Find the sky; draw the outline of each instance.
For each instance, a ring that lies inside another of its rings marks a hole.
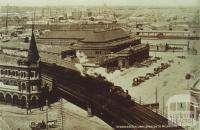
[[[77,5],[90,6],[94,5],[95,6],[100,6],[104,4],[112,6],[150,6],[195,6],[200,5],[200,0],[0,0],[0,6],[6,6],[4,5],[15,6],[56,6],[73,5]]]

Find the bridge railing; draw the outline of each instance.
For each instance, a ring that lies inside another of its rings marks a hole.
[[[132,100],[141,105],[145,105],[145,102],[140,99],[136,98],[132,98]]]
[[[140,99],[136,98],[132,98],[132,100],[141,105],[146,105],[148,103],[146,103]],[[157,113],[162,116],[166,118],[168,118],[167,112],[166,114],[165,112],[158,109],[157,108],[156,113]],[[152,110],[150,108],[146,107],[146,108]]]
[[[159,109],[158,109],[153,112],[155,112],[161,116],[169,120],[169,122],[173,123],[174,126],[178,126],[179,125],[175,122],[170,121],[168,118],[168,114],[163,111]],[[132,100],[141,105],[143,105],[148,104],[146,103],[140,99],[136,98],[132,98]],[[149,109],[151,108],[145,107],[148,109],[152,111],[154,110]]]

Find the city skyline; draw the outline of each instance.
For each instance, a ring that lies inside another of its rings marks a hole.
[[[68,0],[17,0],[19,1],[13,0],[0,0],[0,5],[5,6],[5,5],[14,6],[65,6],[69,5],[86,6],[101,6],[105,4],[111,6],[163,6],[161,7],[166,6],[178,7],[185,6],[196,6],[200,5],[200,1],[198,0],[166,0],[168,1],[162,0],[72,0],[74,1]]]

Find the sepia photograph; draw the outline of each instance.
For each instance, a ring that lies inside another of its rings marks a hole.
[[[200,130],[200,0],[0,0],[0,130]]]

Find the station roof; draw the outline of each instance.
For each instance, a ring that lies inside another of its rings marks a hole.
[[[136,40],[136,38],[132,38],[128,37],[130,38],[125,38],[120,40],[112,41],[102,42],[104,41],[98,42],[91,42],[83,43],[85,42],[78,44],[74,45],[73,48],[80,49],[80,48],[83,49],[89,48],[92,49],[100,49],[104,48],[105,50],[105,46],[108,50],[111,46],[112,49],[113,46],[120,45],[130,42],[132,42]]]
[[[91,31],[89,30],[52,30],[54,31],[49,31],[43,34],[40,38],[41,39],[84,39],[85,36],[89,34],[87,33],[91,33]]]
[[[92,31],[94,32],[89,35],[86,35],[86,36],[82,42],[107,42],[117,40],[124,38],[129,37],[129,34],[122,29],[120,28],[116,29],[101,31]]]
[[[129,37],[129,34],[127,32],[120,28],[116,28],[118,29],[102,30],[69,30],[49,31],[44,34],[39,38],[42,39],[75,39],[79,40],[83,42],[93,42],[91,43],[100,42],[106,42],[118,40],[124,38]]]

